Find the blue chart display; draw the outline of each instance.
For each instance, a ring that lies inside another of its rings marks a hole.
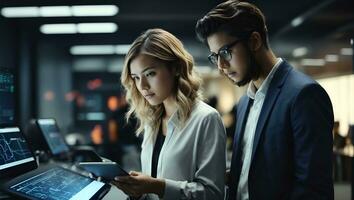
[[[17,130],[13,130],[16,132],[0,132],[0,168],[2,166],[1,165],[11,163],[17,161],[23,160],[27,158],[31,158],[33,156],[32,155],[24,139],[20,134],[21,133],[15,131]]]
[[[14,122],[15,108],[15,104],[14,79],[14,75],[6,71],[0,69],[0,120],[0,125],[3,124],[11,124]]]
[[[13,186],[10,189],[16,192],[22,193],[37,199],[60,200],[70,199],[78,193],[84,188],[92,182],[92,180],[88,178],[79,175],[68,171],[61,168],[54,168],[27,180]]]

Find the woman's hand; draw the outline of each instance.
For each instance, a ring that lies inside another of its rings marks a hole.
[[[139,172],[131,171],[133,172],[129,172],[130,176],[123,176],[115,177],[114,181],[111,182],[120,189],[126,194],[133,197],[139,197],[143,195],[144,194],[150,193],[154,193],[158,195],[162,199],[165,187],[165,181],[162,179],[153,178],[153,177],[145,175]]]

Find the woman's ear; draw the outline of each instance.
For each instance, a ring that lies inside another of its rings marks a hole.
[[[262,44],[262,39],[259,33],[255,31],[250,35],[249,40],[249,46],[251,51],[257,51],[261,48]]]
[[[172,74],[176,77],[178,77],[180,75],[179,68],[178,69],[179,64],[175,63],[176,64],[173,64],[172,70]]]

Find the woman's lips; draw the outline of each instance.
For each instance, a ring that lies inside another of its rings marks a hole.
[[[149,94],[143,96],[147,99],[153,98],[152,97],[156,94],[151,93],[153,94]]]

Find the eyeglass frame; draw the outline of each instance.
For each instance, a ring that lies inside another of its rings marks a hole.
[[[229,61],[232,59],[232,55],[231,52],[232,52],[231,48],[243,40],[245,39],[238,39],[230,43],[225,45],[218,50],[218,53],[213,53],[209,54],[208,59],[210,63],[216,66],[218,66],[218,64],[219,56],[223,54],[219,53],[222,51],[226,51],[227,52],[223,55],[229,54],[230,56],[230,58],[226,58],[223,56],[221,56],[224,60]],[[216,58],[214,63],[212,56],[213,57],[214,56]]]
[[[221,51],[226,51],[230,56],[230,58],[226,58],[222,56],[221,56],[224,60],[229,61],[232,59],[231,48],[240,42],[241,41],[246,39],[244,38],[240,38],[242,39],[238,39],[230,43],[225,45],[218,50],[218,53],[211,53],[208,57],[209,62],[214,65],[217,66],[218,66],[218,61],[220,54]],[[212,56],[216,57],[215,62],[213,60]],[[226,53],[225,54],[226,56]]]

